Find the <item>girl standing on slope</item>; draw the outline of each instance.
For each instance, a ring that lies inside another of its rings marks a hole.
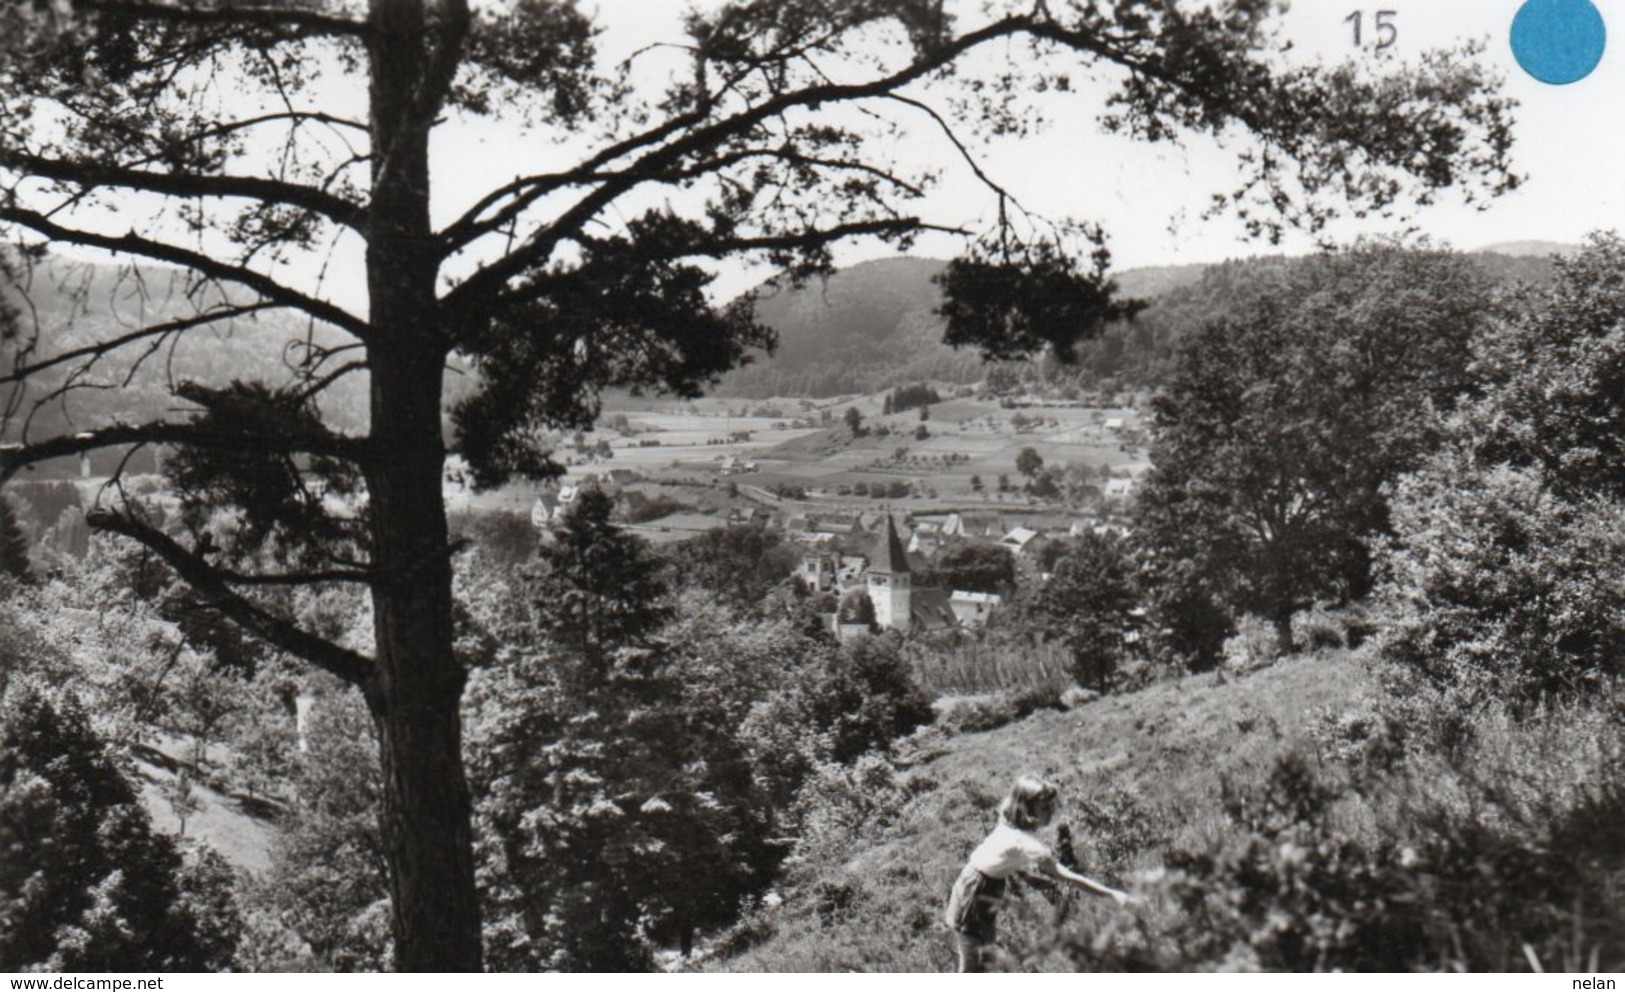
[[[1033,872],[1068,883],[1091,894],[1109,897],[1121,905],[1131,899],[1126,893],[1111,888],[1061,865],[1050,847],[1035,832],[1052,821],[1058,804],[1058,790],[1051,784],[1030,775],[1019,778],[999,808],[999,823],[988,837],[975,849],[953,887],[947,910],[947,922],[956,934],[960,972],[983,972],[995,950],[997,910],[1004,896],[1008,879],[1016,873]]]

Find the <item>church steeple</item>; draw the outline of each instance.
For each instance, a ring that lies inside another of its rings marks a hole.
[[[911,602],[911,570],[892,518],[888,512],[868,570],[868,592],[874,608],[876,625],[882,628],[908,631],[912,621]]]
[[[887,512],[882,531],[878,537],[870,571],[894,575],[906,575],[911,572],[903,546],[895,528],[891,515]]]

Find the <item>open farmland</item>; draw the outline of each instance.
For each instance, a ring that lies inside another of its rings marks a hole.
[[[579,448],[572,438],[561,438],[557,456],[566,467],[564,482],[579,483],[617,469],[632,470],[645,488],[656,486],[680,498],[712,497],[730,482],[744,493],[738,501],[773,499],[772,493],[787,492],[826,509],[872,509],[879,505],[925,511],[943,507],[1066,511],[1082,508],[1069,499],[1038,500],[1026,492],[1015,459],[1025,447],[1035,450],[1048,470],[1088,472],[1096,476],[1136,477],[1149,467],[1140,412],[1133,407],[1092,407],[1036,403],[1008,408],[992,398],[957,397],[932,405],[924,422],[916,408],[883,416],[883,394],[822,400],[746,400],[712,396],[693,401],[624,396],[608,397],[596,430],[583,434]],[[449,480],[447,496],[454,508],[526,510],[542,486],[518,482],[496,493],[473,494]],[[867,491],[900,482],[910,487],[908,496],[870,496]],[[842,419],[849,408],[863,417],[861,434],[854,436]],[[1001,475],[1009,481],[1009,491],[998,490]],[[915,436],[922,423],[928,436]]]

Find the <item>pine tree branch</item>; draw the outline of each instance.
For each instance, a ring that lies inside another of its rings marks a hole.
[[[375,666],[373,659],[310,633],[289,620],[271,613],[229,588],[232,574],[222,572],[159,530],[137,520],[107,511],[93,511],[85,517],[91,528],[118,534],[132,539],[158,556],[198,593],[206,604],[268,644],[295,656],[353,685],[362,686],[371,676]]]
[[[290,206],[316,213],[336,223],[359,232],[366,230],[368,212],[361,206],[341,197],[313,187],[263,177],[151,171],[103,162],[73,161],[19,153],[0,153],[0,167],[15,169],[36,177],[75,184],[85,188],[110,186],[173,197],[194,199],[210,197],[241,198]]]
[[[27,365],[19,365],[9,372],[0,376],[0,385],[22,382],[39,373],[82,359],[97,359],[111,354],[123,347],[151,338],[160,338],[277,308],[275,304],[263,303],[240,307],[227,307],[203,312],[192,316],[143,327],[122,336],[63,352]]]
[[[315,10],[282,5],[239,4],[224,0],[220,2],[198,2],[194,0],[171,3],[139,2],[132,0],[87,0],[84,5],[92,10],[151,21],[205,25],[238,25],[268,27],[292,27],[320,35],[365,38],[370,27],[364,22],[323,14]]]
[[[45,461],[105,448],[136,444],[173,444],[237,452],[254,450],[277,453],[299,452],[346,460],[360,465],[368,460],[371,449],[365,440],[332,434],[272,435],[231,430],[213,430],[193,424],[155,422],[139,425],[116,424],[97,430],[64,435],[33,443],[0,447],[0,485],[25,467]]]
[[[51,220],[46,214],[9,205],[0,205],[0,221],[17,224],[53,241],[133,255],[188,268],[204,276],[244,286],[257,292],[267,299],[300,311],[343,330],[364,342],[371,337],[371,327],[368,322],[333,303],[304,294],[260,272],[200,252],[139,236],[133,232],[117,236],[65,227]]]
[[[946,66],[968,52],[991,41],[1024,33],[1037,34],[1038,21],[1032,16],[1009,16],[934,48],[929,55],[896,72],[857,84],[823,83],[780,94],[713,123],[680,125],[693,115],[682,115],[621,144],[630,151],[673,135],[681,135],[643,153],[631,167],[594,189],[552,222],[532,233],[518,248],[478,270],[444,297],[449,309],[473,310],[476,301],[495,299],[507,282],[534,266],[545,262],[560,243],[572,239],[608,206],[652,176],[663,175],[692,156],[717,147],[765,121],[795,110],[883,97]],[[1081,36],[1067,40],[1070,45],[1109,57],[1119,55],[1097,42],[1086,44]],[[591,161],[605,162],[603,152]],[[522,180],[508,185],[518,189]]]

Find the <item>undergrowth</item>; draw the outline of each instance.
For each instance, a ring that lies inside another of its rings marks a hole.
[[[952,940],[940,922],[943,898],[965,856],[991,824],[1008,780],[1021,771],[1045,775],[1059,784],[1084,871],[1138,891],[1147,901],[1133,909],[1031,889],[1009,900],[1000,918],[1000,940],[1022,970],[1550,970],[1601,972],[1625,967],[1625,705],[1613,697],[1550,703],[1531,713],[1481,709],[1450,747],[1439,747],[1423,716],[1385,697],[1357,653],[1328,649],[1237,678],[1195,677],[1093,702],[1067,712],[1039,711],[1021,722],[977,736],[934,739],[944,753],[901,770],[865,767],[865,786],[826,789],[848,806],[811,834],[779,906],[754,913],[710,967],[765,971],[932,971],[952,968]]]

